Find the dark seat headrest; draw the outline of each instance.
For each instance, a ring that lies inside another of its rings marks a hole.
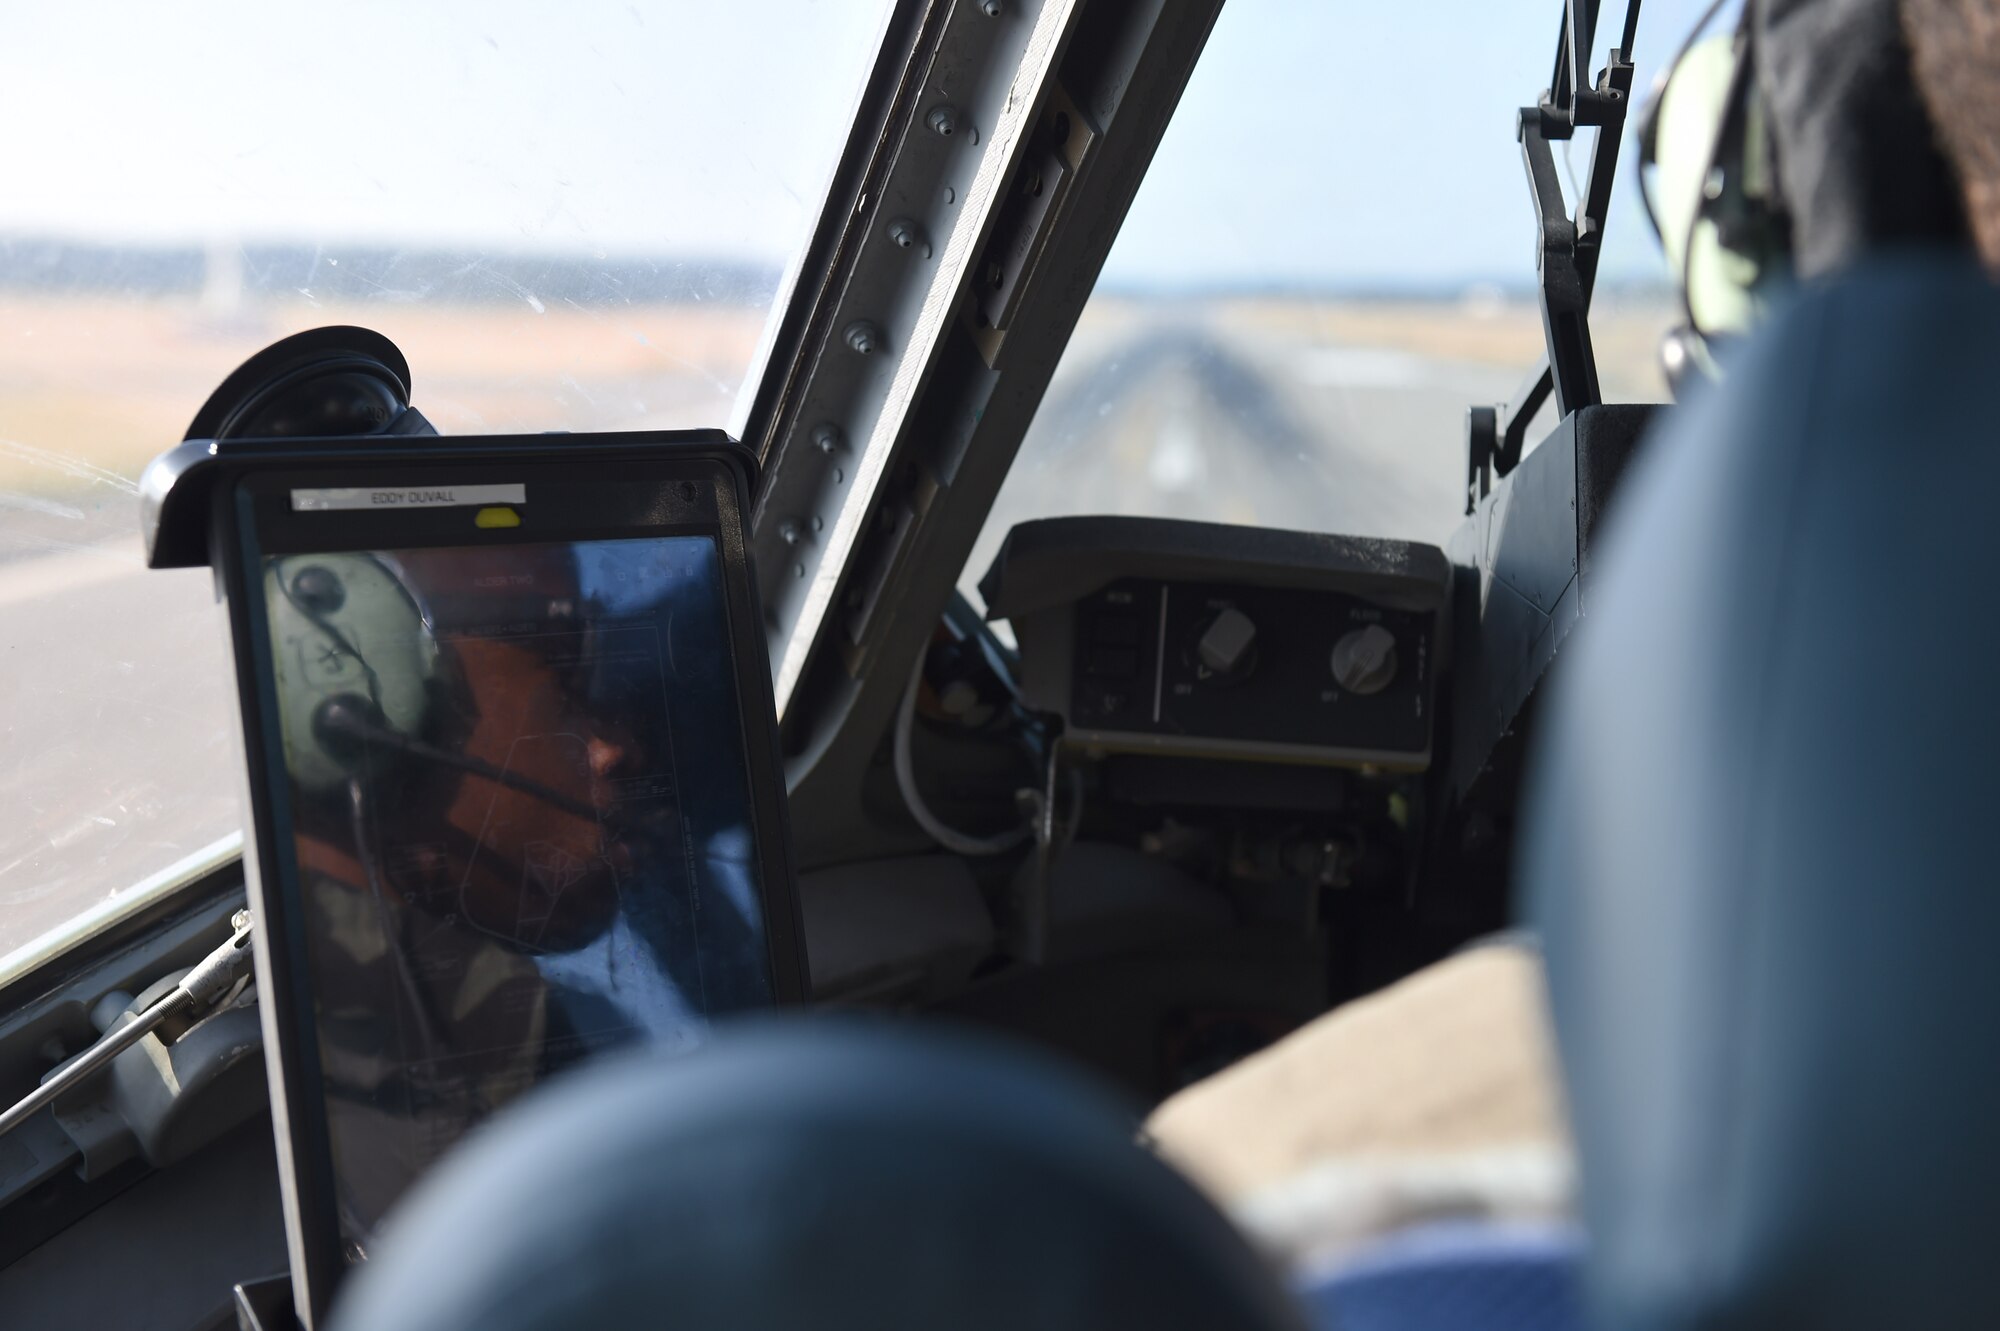
[[[477,1327],[489,1331],[638,1326],[745,1331],[931,1328],[1297,1328],[1288,1296],[1231,1227],[1190,1186],[1134,1142],[1134,1119],[1062,1066],[1016,1049],[897,1026],[815,1021],[735,1029],[691,1056],[618,1060],[558,1082],[472,1140],[409,1198],[336,1306],[335,1326],[376,1331]]]
[[[1557,685],[1521,867],[1545,941],[1550,990],[1581,1166],[1593,1288],[1610,1327],[2000,1327],[2000,1286],[1988,1269],[2000,1219],[2000,843],[1994,836],[2000,750],[2000,579],[1995,579],[2000,293],[1969,267],[1913,260],[1881,267],[1803,295],[1729,367],[1727,380],[1650,442],[1615,507],[1597,611]]]

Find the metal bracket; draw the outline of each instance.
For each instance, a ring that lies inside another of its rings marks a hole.
[[[1058,84],[1051,85],[1041,122],[1031,136],[1024,164],[1009,200],[1003,204],[985,254],[975,271],[976,298],[969,313],[976,325],[975,339],[988,366],[998,367],[1001,344],[1019,306],[1020,298],[1042,257],[1071,186],[1097,138],[1096,129]]]
[[[1559,413],[1565,415],[1581,407],[1596,405],[1601,399],[1588,323],[1590,287],[1602,223],[1581,207],[1574,218],[1567,212],[1541,110],[1530,108],[1519,113],[1517,130],[1539,226],[1539,299],[1545,336],[1546,358]]]
[[[1567,0],[1551,85],[1537,105],[1518,112],[1516,129],[1538,225],[1538,291],[1546,350],[1509,403],[1471,409],[1467,424],[1467,514],[1490,489],[1493,479],[1511,471],[1524,451],[1526,428],[1553,392],[1561,417],[1602,400],[1588,318],[1634,72],[1631,57],[1642,0],[1628,0],[1619,47],[1612,48],[1593,85],[1582,80],[1595,35],[1600,0]],[[1597,137],[1573,215],[1566,206],[1551,143],[1570,139],[1583,127],[1596,127]]]

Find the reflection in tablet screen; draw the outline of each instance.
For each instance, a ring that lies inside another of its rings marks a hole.
[[[364,1246],[384,1212],[423,1167],[473,1124],[535,1082],[603,1048],[642,1040],[674,1048],[697,1042],[709,1016],[772,1001],[740,709],[731,662],[718,547],[707,536],[285,556],[265,560],[265,588],[289,797],[279,825],[304,910],[342,1228]]]

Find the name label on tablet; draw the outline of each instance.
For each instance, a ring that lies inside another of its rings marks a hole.
[[[294,489],[291,493],[291,508],[298,512],[321,511],[452,507],[525,503],[525,484],[487,484],[401,488],[338,488]]]

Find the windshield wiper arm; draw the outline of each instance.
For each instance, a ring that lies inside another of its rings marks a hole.
[[[0,1137],[5,1135],[61,1096],[108,1066],[113,1059],[176,1016],[206,1011],[229,993],[246,972],[251,960],[252,913],[246,909],[234,913],[231,937],[205,957],[166,995],[142,1013],[110,1031],[74,1059],[58,1068],[33,1092],[0,1115]]]

